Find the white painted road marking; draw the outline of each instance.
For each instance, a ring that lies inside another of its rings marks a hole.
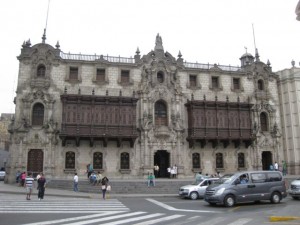
[[[161,202],[155,200],[150,198],[145,199],[161,207],[171,211],[175,211],[188,212],[193,212],[210,213],[219,213],[221,212],[215,211],[200,210],[196,210],[182,209],[178,209]]]

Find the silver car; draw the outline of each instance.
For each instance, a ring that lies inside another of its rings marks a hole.
[[[205,191],[208,186],[220,178],[203,178],[191,184],[180,187],[179,191],[179,195],[180,197],[189,198],[193,200],[195,200],[199,198],[203,198]]]
[[[292,196],[293,199],[300,199],[300,178],[297,179],[291,182],[291,185],[289,190],[288,191],[289,195]]]
[[[6,175],[5,171],[0,171],[0,181],[5,179],[5,175]]]

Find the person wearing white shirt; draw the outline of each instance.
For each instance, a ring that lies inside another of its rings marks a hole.
[[[73,179],[74,183],[73,190],[76,192],[78,192],[78,181],[79,179],[77,174],[76,172]]]

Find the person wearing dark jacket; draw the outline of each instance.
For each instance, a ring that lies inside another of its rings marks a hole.
[[[39,179],[37,180],[38,188],[38,199],[40,200],[44,198],[44,197],[45,190],[46,180],[43,173],[41,173],[41,175]]]
[[[106,193],[109,180],[105,175],[104,179],[103,177],[101,181],[102,187],[102,191],[103,199],[105,200]]]

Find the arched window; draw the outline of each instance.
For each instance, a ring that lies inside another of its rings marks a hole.
[[[129,153],[124,152],[122,153],[121,154],[121,169],[129,169],[130,167],[130,162]]]
[[[268,121],[267,114],[263,112],[260,114],[260,119],[261,131],[268,131]]]
[[[245,158],[244,153],[238,153],[238,168],[245,168]]]
[[[46,71],[46,67],[45,66],[41,64],[41,65],[38,66],[37,71],[37,77],[45,77]]]
[[[216,156],[216,167],[217,169],[221,169],[224,168],[223,161],[223,154],[221,153],[217,153]]]
[[[167,116],[167,109],[166,104],[162,101],[157,101],[155,104],[155,125],[158,126],[166,126],[168,125]]]
[[[193,169],[197,169],[201,168],[200,154],[198,153],[193,153],[192,155]]]
[[[43,125],[44,117],[44,105],[40,103],[36,103],[33,107],[32,114],[32,125],[35,126],[41,126]]]
[[[65,169],[75,169],[75,153],[71,151],[67,151],[69,152],[66,152],[65,163]]]
[[[93,155],[93,168],[96,169],[103,169],[103,154],[100,152],[95,152]]]
[[[164,76],[163,71],[162,73],[161,71],[157,73],[157,79],[158,83],[163,83],[164,81]]]
[[[264,81],[260,79],[260,81],[259,79],[257,83],[258,87],[258,90],[263,91],[264,89]]]

